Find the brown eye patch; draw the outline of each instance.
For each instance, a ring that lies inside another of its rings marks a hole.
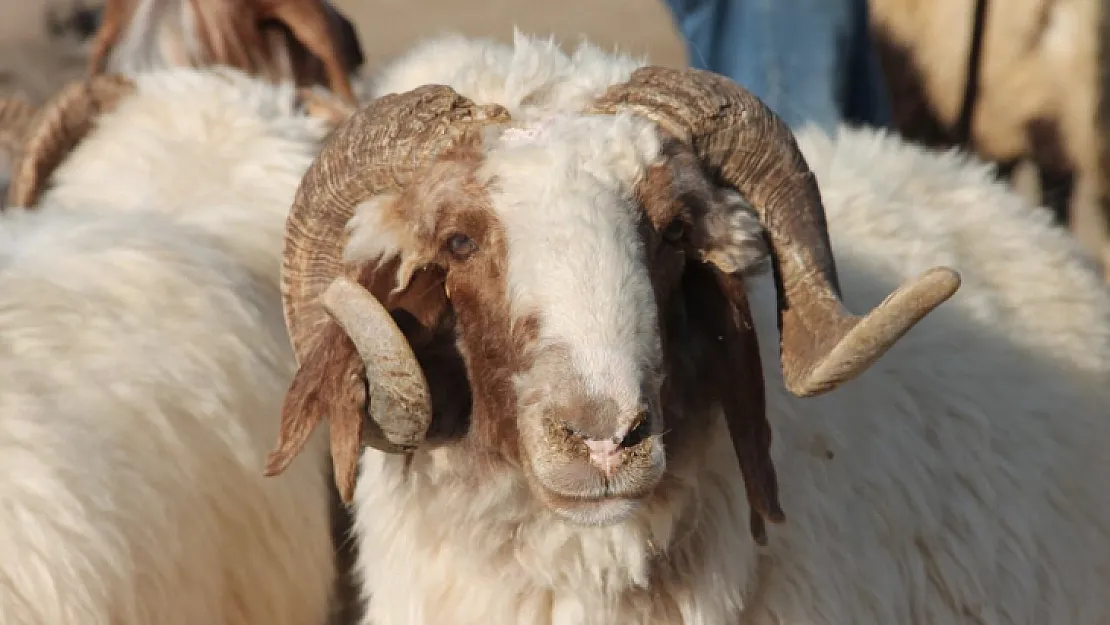
[[[478,247],[476,243],[467,235],[460,233],[456,233],[447,239],[445,246],[448,252],[457,259],[461,260],[467,258],[477,251]]]
[[[681,217],[676,217],[669,222],[661,231],[661,235],[664,240],[671,243],[676,243],[682,240],[685,236],[688,228],[688,223]]]

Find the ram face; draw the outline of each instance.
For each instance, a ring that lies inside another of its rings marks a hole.
[[[857,375],[959,286],[957,274],[941,267],[902,287],[862,319],[843,310],[817,186],[785,125],[752,95],[714,73],[648,67],[601,95],[581,114],[508,113],[498,105],[477,105],[447,87],[428,86],[379,98],[339,128],[305,177],[287,223],[283,289],[286,319],[301,367],[286,398],[281,439],[267,470],[277,474],[292,460],[318,420],[328,417],[340,491],[350,499],[358,454],[365,445],[393,453],[431,453],[478,480],[491,469],[517,472],[537,500],[569,522],[585,525],[615,524],[674,495],[679,467],[698,461],[713,419],[725,416],[751,501],[753,533],[761,540],[766,520],[783,520],[770,456],[760,359],[745,293],[745,275],[769,264],[778,290],[784,378],[790,391],[806,397],[827,391]]]

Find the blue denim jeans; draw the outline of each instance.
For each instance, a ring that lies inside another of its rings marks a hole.
[[[882,75],[869,36],[866,0],[666,0],[685,39],[690,65],[727,76],[754,93],[794,129],[806,122],[816,123],[830,133],[840,121],[886,127],[890,124],[890,111]]]

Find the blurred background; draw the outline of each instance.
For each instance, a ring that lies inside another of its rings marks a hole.
[[[555,2],[536,0],[333,0],[332,4],[351,20],[358,31],[368,70],[410,47],[417,39],[451,30],[471,35],[510,39],[514,25],[524,31],[554,35],[562,42],[573,45],[584,35],[602,46],[615,46],[636,54],[648,53],[654,62],[676,66],[685,64],[685,50],[666,6],[658,0],[559,0]],[[95,28],[94,15],[103,0],[0,0],[0,98],[21,91],[36,102],[49,96],[67,81],[81,75],[86,61],[84,42]]]
[[[963,147],[998,165],[999,176],[1072,230],[1096,262],[1110,268],[1110,63],[1105,49],[1110,14],[1109,0],[672,0],[331,0],[357,29],[368,72],[424,38],[449,31],[509,40],[514,26],[533,34],[549,34],[570,47],[584,37],[601,46],[647,56],[656,64],[679,66],[690,64],[722,73],[754,91],[791,124],[819,123],[832,132],[839,121],[889,127],[910,139],[936,148]],[[102,0],[0,0],[0,97],[19,95],[37,104],[83,73]]]

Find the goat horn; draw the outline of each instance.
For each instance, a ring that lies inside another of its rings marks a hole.
[[[634,71],[628,82],[612,87],[593,104],[594,111],[608,114],[627,109],[656,123],[664,130],[690,143],[706,169],[744,194],[753,203],[770,238],[777,292],[782,366],[786,387],[797,396],[814,396],[828,391],[860,374],[928,313],[952,296],[960,285],[959,274],[948,268],[938,267],[901,286],[874,310],[860,318],[843,308],[823,207],[816,181],[785,123],[755,96],[723,76],[702,70],[647,67]]]
[[[6,190],[16,163],[20,157],[26,138],[35,116],[35,108],[24,97],[14,97],[16,98],[0,99],[0,190]],[[6,205],[0,201],[0,208]]]
[[[342,275],[357,282],[359,267],[342,259],[347,237],[346,227],[356,205],[377,194],[403,190],[415,173],[443,150],[465,142],[479,142],[483,126],[509,121],[507,112],[500,106],[478,106],[447,87],[431,85],[405,93],[382,96],[358,111],[334,131],[302,180],[287,220],[282,271],[283,312],[297,358],[300,363],[311,353],[316,336],[333,320],[320,296]],[[369,338],[369,329],[356,333],[351,328],[348,334],[368,368],[367,374],[383,378],[369,383],[380,392],[370,410],[370,417],[388,440],[369,443],[380,450],[421,441],[430,423],[430,414],[405,412],[424,391],[415,391],[417,380],[410,373],[420,369],[411,353],[383,361],[382,341],[397,341],[391,329],[388,337]],[[398,387],[383,379],[398,370],[408,387]],[[385,326],[383,316],[375,326],[379,329]],[[336,311],[338,298],[329,296]],[[347,319],[349,329],[357,322]]]
[[[31,207],[37,202],[55,170],[93,127],[97,117],[114,109],[123,98],[135,91],[135,84],[128,79],[117,75],[101,75],[69,85],[43,106],[27,134],[19,160],[14,168],[7,198],[7,206]]]
[[[371,405],[377,423],[393,428],[383,434],[391,441],[402,441],[407,448],[419,442],[412,440],[414,431],[422,435],[431,420],[431,401],[426,380],[405,336],[397,326],[389,313],[369,291],[354,281],[342,276],[335,279],[319,298],[321,305],[350,338],[365,365]]]

